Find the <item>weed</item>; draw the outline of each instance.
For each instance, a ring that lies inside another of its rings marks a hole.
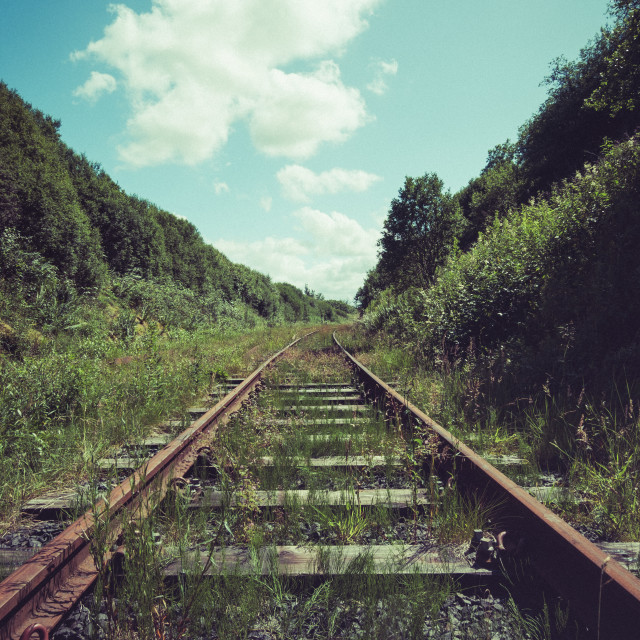
[[[352,543],[359,539],[369,526],[369,522],[363,511],[362,507],[350,500],[346,500],[343,508],[329,511],[324,509],[313,508],[317,516],[339,543],[346,544]]]

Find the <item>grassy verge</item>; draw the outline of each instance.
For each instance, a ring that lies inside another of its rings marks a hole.
[[[97,331],[87,331],[70,340],[66,334],[43,341],[41,346],[20,358],[0,357],[0,530],[6,529],[17,516],[21,502],[45,489],[63,485],[88,475],[92,464],[112,447],[147,435],[160,420],[181,415],[189,403],[206,392],[217,378],[251,372],[260,362],[306,330],[301,327],[262,328],[251,331],[204,327],[191,331],[177,329],[169,333],[162,332],[154,325],[148,325],[125,341],[111,339]]]
[[[381,334],[372,336],[357,328],[343,334],[341,339],[347,348],[382,378],[399,380],[398,391],[483,455],[513,454],[526,461],[524,465],[501,469],[520,483],[526,485],[550,482],[568,489],[579,500],[561,500],[549,505],[591,537],[615,541],[640,540],[640,520],[636,517],[640,506],[640,433],[637,389],[628,384],[623,390],[613,384],[608,396],[590,397],[585,389],[553,388],[546,383],[537,391],[519,399],[515,390],[515,383],[492,374],[491,367],[495,357],[491,355],[466,354],[464,359],[431,363],[416,360]]]

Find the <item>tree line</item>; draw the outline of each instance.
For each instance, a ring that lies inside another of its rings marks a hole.
[[[203,240],[195,226],[142,198],[125,193],[98,164],[75,152],[62,141],[59,134],[60,122],[25,103],[17,92],[0,82],[0,243],[4,242],[4,256],[9,249],[37,255],[55,269],[56,277],[82,295],[91,295],[111,285],[115,278],[134,277],[181,293],[190,292],[201,299],[217,300],[220,310],[233,306],[246,308],[250,314],[269,322],[336,320],[347,316],[352,309],[346,303],[318,299],[289,284],[273,283],[269,277],[240,264],[235,264]],[[10,264],[5,261],[0,267],[0,281],[6,282],[12,277]],[[216,313],[211,304],[205,318],[215,320]]]

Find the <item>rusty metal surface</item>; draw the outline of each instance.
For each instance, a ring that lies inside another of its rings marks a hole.
[[[226,422],[231,414],[239,409],[242,403],[257,385],[266,369],[302,338],[299,338],[271,357],[212,408],[154,456],[132,475],[111,491],[107,501],[102,500],[44,547],[28,561],[0,583],[0,640],[17,640],[28,626],[40,625],[47,630],[52,630],[96,579],[98,572],[90,552],[90,539],[97,525],[106,527],[107,549],[117,540],[126,507],[127,518],[143,517],[159,503],[166,493],[172,480],[182,477],[194,463],[201,448],[209,444],[215,434],[218,424]]]
[[[395,415],[405,420],[417,420],[431,428],[440,437],[442,449],[448,449],[448,466],[458,485],[466,485],[481,495],[500,499],[501,527],[519,531],[526,537],[529,555],[535,568],[569,603],[572,611],[582,619],[592,637],[637,640],[640,636],[640,580],[519,486],[390,387],[360,363],[343,348],[334,332],[334,339],[352,365],[370,393],[382,392]]]
[[[38,634],[40,640],[49,640],[49,636],[48,631],[43,625],[37,624],[33,624],[25,629],[25,630],[21,636],[20,640],[31,640],[33,634]]]

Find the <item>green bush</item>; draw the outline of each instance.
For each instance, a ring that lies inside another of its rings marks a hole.
[[[469,252],[452,256],[429,290],[414,290],[400,297],[382,295],[371,307],[367,320],[369,327],[384,328],[428,357],[463,351],[471,343],[488,350],[506,346],[512,358],[535,369],[538,375],[581,376],[602,371],[603,365],[636,370],[637,335],[640,328],[640,256],[636,249],[640,240],[640,219],[637,208],[640,173],[640,151],[636,137],[618,145],[606,144],[601,161],[557,188],[549,198],[528,204],[505,218],[496,219]]]

